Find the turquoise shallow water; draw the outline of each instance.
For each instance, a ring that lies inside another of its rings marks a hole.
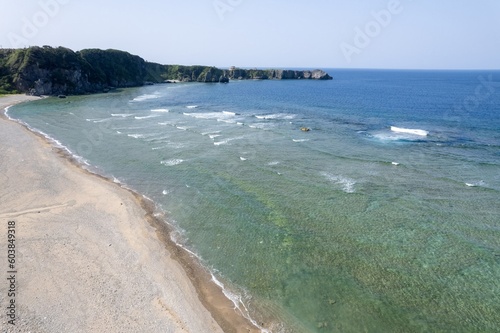
[[[10,108],[8,114],[53,137],[100,173],[117,180],[153,199],[177,228],[179,241],[201,256],[203,262],[247,304],[254,319],[277,331],[308,332],[497,332],[500,326],[500,133],[500,96],[498,84],[479,88],[484,81],[500,79],[500,72],[447,72],[332,70],[333,81],[248,81],[225,84],[178,84],[150,86],[107,94],[43,100]],[[391,126],[426,131],[429,135],[418,135],[391,130]],[[299,131],[305,125],[311,132]]]

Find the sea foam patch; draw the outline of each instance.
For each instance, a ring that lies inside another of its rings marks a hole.
[[[406,128],[400,127],[392,126],[387,130],[383,130],[372,132],[358,131],[358,134],[362,134],[368,137],[377,139],[381,141],[388,142],[394,141],[409,142],[415,142],[426,141],[429,134],[429,131],[423,129],[411,128]]]
[[[402,133],[420,136],[426,136],[430,133],[428,131],[421,129],[414,129],[404,128],[393,126],[391,126],[391,131],[397,133]]]
[[[231,112],[221,111],[223,112],[211,112],[191,113],[185,112],[184,115],[195,118],[200,119],[209,119],[226,120],[232,118],[236,116],[236,114]]]
[[[191,126],[176,126],[177,129],[181,130],[186,131],[195,127]]]
[[[380,140],[378,141],[389,142],[393,141],[394,142],[398,141],[405,142],[414,142],[425,141],[426,137],[407,133],[402,133],[392,132],[386,131],[388,132],[380,132],[369,135],[367,136]]]
[[[335,175],[325,172],[320,173],[325,177],[327,178],[327,180],[336,185],[339,185],[344,192],[349,193],[354,193],[355,191],[355,187],[356,181],[353,179],[339,175]]]
[[[184,162],[184,160],[180,159],[172,159],[168,160],[166,160],[159,162],[163,165],[168,166],[173,166],[178,165]]]

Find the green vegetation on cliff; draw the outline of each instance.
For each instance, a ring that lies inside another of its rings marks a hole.
[[[131,86],[143,84],[146,71],[146,62],[138,56],[132,55],[126,52],[114,50],[86,49],[76,53],[82,60],[90,66],[89,77],[89,82],[94,83],[103,83],[110,86]]]
[[[14,86],[13,80],[13,76],[10,69],[13,67],[13,62],[17,62],[19,56],[13,53],[19,53],[18,51],[10,50],[0,49],[0,94],[17,93],[17,92]]]
[[[164,65],[147,62],[140,57],[123,51],[115,50],[86,49],[76,52],[64,47],[53,48],[48,46],[19,49],[0,49],[0,94],[17,93],[26,93],[36,95],[80,94],[102,92],[113,88],[141,86],[147,83],[161,83],[167,81],[227,82],[232,79],[332,79],[322,71],[249,70],[238,69],[224,70],[213,67],[201,66]]]
[[[199,66],[164,65],[160,65],[155,63],[147,63],[148,75],[156,79],[150,81],[158,82],[158,76],[163,81],[171,80],[174,81],[183,81],[187,82],[191,81],[204,82],[220,82],[221,77],[224,77],[224,71],[215,67]]]
[[[23,49],[0,49],[0,92],[9,93],[24,92],[36,94],[79,94],[99,91],[115,82],[117,86],[134,86],[143,84],[142,74],[137,70],[138,65],[144,67],[144,62],[141,58],[133,56],[125,52],[111,50],[107,51],[95,50],[86,50],[76,53],[69,49],[61,47],[56,48],[48,47],[32,47]]]

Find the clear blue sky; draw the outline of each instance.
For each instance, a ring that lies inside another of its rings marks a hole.
[[[0,46],[5,47],[36,45],[65,46],[75,50],[86,48],[112,48],[124,50],[141,56],[147,60],[163,63],[198,64],[219,66],[264,67],[379,68],[444,69],[500,69],[500,0],[494,0],[272,0],[145,0],[141,1],[69,0],[0,0]],[[373,13],[380,13],[378,21]]]

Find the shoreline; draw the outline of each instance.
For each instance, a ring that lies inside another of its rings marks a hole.
[[[51,154],[64,162],[68,162],[72,167],[68,167],[65,171],[83,174],[87,178],[90,174],[94,178],[104,182],[113,187],[121,194],[126,193],[133,196],[135,205],[144,213],[141,221],[153,230],[156,238],[163,247],[169,257],[182,267],[183,272],[188,281],[181,281],[182,284],[189,283],[194,289],[196,298],[210,314],[217,324],[219,331],[215,327],[213,331],[234,332],[268,332],[242,312],[225,294],[219,281],[215,280],[213,275],[201,263],[196,256],[172,239],[171,234],[176,230],[158,215],[154,202],[140,194],[114,181],[87,169],[66,149],[59,147],[55,147],[53,142],[41,133],[32,130],[26,125],[4,115],[4,109],[20,102],[38,100],[38,97],[20,95],[0,96],[0,122],[7,122],[20,126],[27,132],[34,135],[42,145],[50,146]],[[4,102],[9,97],[16,99],[9,102]],[[183,327],[181,332],[191,332]],[[122,279],[128,279],[125,275]]]

